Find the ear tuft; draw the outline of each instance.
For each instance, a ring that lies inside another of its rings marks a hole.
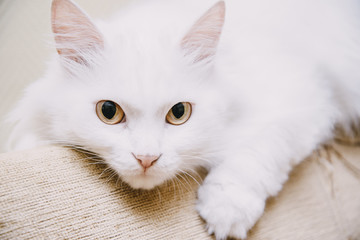
[[[185,50],[185,55],[190,55],[194,57],[194,63],[206,60],[206,62],[209,62],[215,54],[222,30],[224,22],[225,16],[225,1],[219,1],[213,6],[199,19],[196,22],[191,28],[184,38],[182,39],[181,44],[182,49]]]
[[[102,36],[95,26],[84,12],[70,0],[53,0],[51,9],[52,19],[52,29],[55,36],[55,39],[57,50],[60,56],[68,60],[74,61],[83,64],[87,64],[87,61],[83,58],[83,53],[93,52],[103,48],[103,40]]]

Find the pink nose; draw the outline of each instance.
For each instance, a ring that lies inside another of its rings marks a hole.
[[[134,156],[140,164],[144,169],[145,170],[153,165],[160,157],[160,155],[137,155],[133,154]]]

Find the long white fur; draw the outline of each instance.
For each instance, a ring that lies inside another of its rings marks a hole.
[[[112,19],[95,23],[104,39],[104,49],[81,53],[91,66],[75,63],[56,56],[50,64],[45,76],[31,85],[10,118],[16,124],[10,142],[11,149],[21,149],[49,143],[81,146],[100,155],[131,187],[150,189],[170,179],[180,171],[191,171],[200,165],[211,169],[199,191],[198,211],[207,222],[210,233],[215,233],[218,240],[230,236],[243,238],[261,215],[267,198],[277,194],[286,180],[290,169],[307,156],[322,143],[331,139],[335,126],[342,125],[350,133],[350,124],[360,119],[360,4],[358,0],[227,0],[225,22],[216,55],[210,64],[192,64],[191,56],[185,56],[180,46],[181,40],[196,21],[215,1],[211,0],[167,0],[163,1],[137,1]],[[95,112],[95,104],[102,99],[116,101],[126,112],[126,124],[107,125],[100,121]],[[188,122],[180,126],[172,126],[165,122],[165,115],[173,105],[180,101],[193,102],[193,113]],[[163,155],[160,160],[144,174],[140,166],[130,153]]]

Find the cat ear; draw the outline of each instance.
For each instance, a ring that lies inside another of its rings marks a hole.
[[[220,37],[225,17],[225,1],[219,1],[212,7],[199,19],[196,22],[191,28],[181,42],[181,48],[185,51],[185,55],[193,56],[193,60],[196,64],[196,62],[204,61],[209,62],[215,54],[216,50]]]
[[[83,55],[84,53],[95,52],[103,48],[103,40],[102,36],[95,26],[84,12],[70,0],[53,0],[51,9],[52,17],[52,29],[55,36],[56,48],[59,55],[67,60],[74,61],[84,65],[88,63]]]

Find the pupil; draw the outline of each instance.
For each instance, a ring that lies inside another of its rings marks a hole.
[[[175,105],[172,108],[172,112],[175,117],[179,119],[180,118],[184,115],[185,111],[185,108],[183,104],[181,103],[179,103]]]
[[[107,101],[103,103],[102,108],[102,112],[105,118],[106,117],[108,119],[112,119],[114,116],[116,112],[116,107],[115,103],[110,101]]]

